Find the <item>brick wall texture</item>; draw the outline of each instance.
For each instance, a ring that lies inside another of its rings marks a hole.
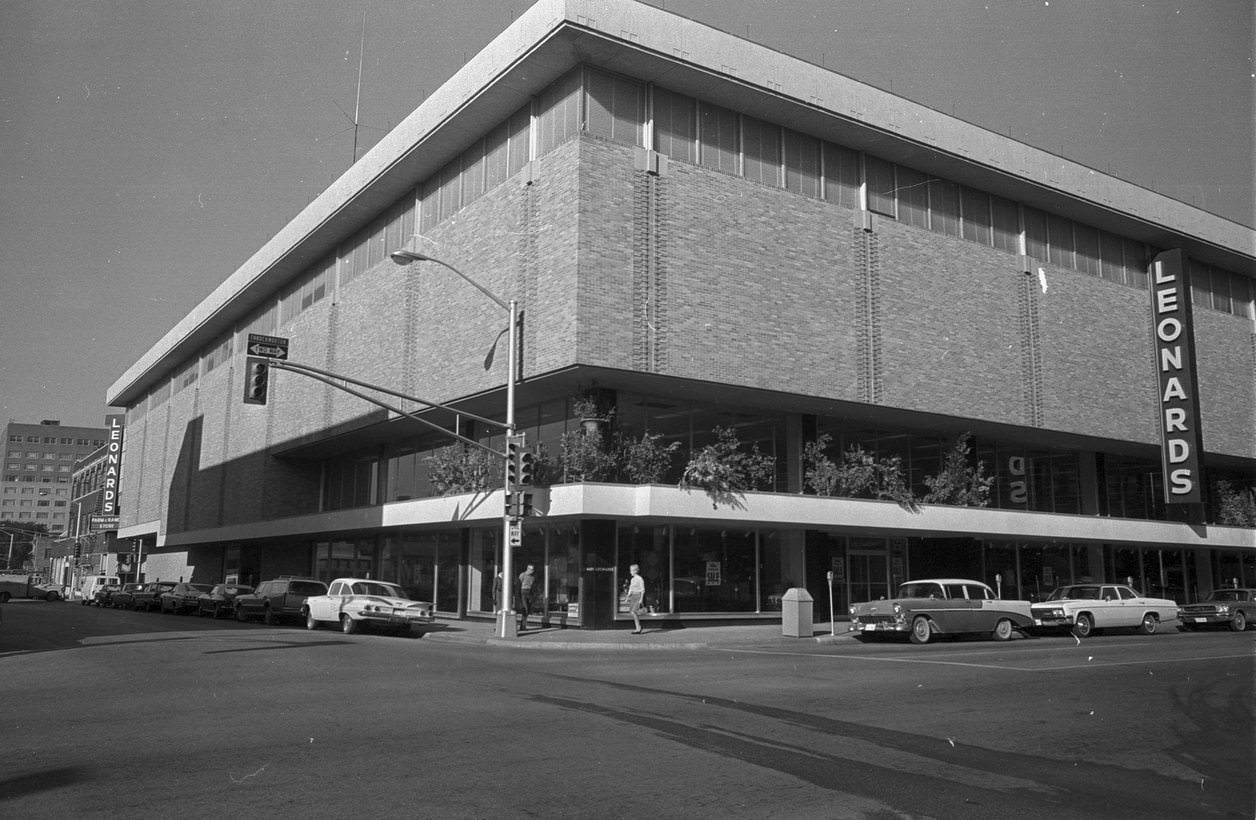
[[[529,378],[578,365],[616,368],[1146,444],[1159,441],[1148,293],[1036,261],[1028,274],[1013,255],[874,216],[870,233],[854,211],[688,164],[667,162],[658,177],[637,168],[632,148],[584,136],[562,145],[429,232],[426,249],[504,296],[518,295],[523,313],[522,372]],[[240,403],[242,354],[146,413],[127,433],[124,523],[161,519],[168,530],[199,529],[311,512],[318,506],[319,465],[273,457],[271,450],[293,439],[383,416],[382,411],[313,380],[273,371],[269,404],[259,407]],[[484,357],[507,323],[504,311],[446,269],[431,263],[400,265],[386,259],[276,332],[291,339],[291,358],[440,402],[500,387],[505,382],[505,341],[487,372]],[[1204,448],[1229,455],[1256,457],[1256,343],[1249,320],[1208,310],[1195,311]]]

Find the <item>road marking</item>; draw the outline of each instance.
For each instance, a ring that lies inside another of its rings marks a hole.
[[[852,660],[910,664],[943,665],[979,669],[1036,673],[1082,668],[1111,667],[1194,662],[1253,658],[1252,654],[1204,656],[1166,659],[1155,659],[1120,661],[1091,661],[1059,665],[1023,666],[1008,664],[995,664],[913,657],[893,657],[793,652],[789,651],[727,648],[713,651],[790,656],[840,660]]]

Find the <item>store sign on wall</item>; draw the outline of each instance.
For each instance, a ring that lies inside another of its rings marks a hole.
[[[1179,248],[1156,255],[1151,266],[1151,302],[1157,373],[1165,498],[1167,503],[1203,503],[1201,453],[1202,441],[1193,338],[1191,298],[1187,259]]]
[[[125,423],[125,416],[121,414],[106,415],[107,447],[101,505],[102,516],[116,516],[118,512],[118,496],[121,452]]]

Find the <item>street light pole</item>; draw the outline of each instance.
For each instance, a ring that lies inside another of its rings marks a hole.
[[[516,435],[515,408],[515,388],[518,375],[518,352],[517,347],[518,325],[518,307],[516,299],[504,300],[447,262],[414,250],[402,249],[391,253],[390,257],[399,264],[407,264],[414,261],[429,261],[443,266],[465,281],[506,311],[509,317],[507,350],[508,354],[507,371],[505,421],[504,430],[507,443]],[[517,523],[507,505],[503,504],[501,556],[500,566],[502,575],[499,606],[496,616],[495,635],[500,638],[516,638],[517,630],[513,608],[512,525]],[[505,447],[505,460],[503,466],[503,487],[507,498],[511,492],[509,447]]]

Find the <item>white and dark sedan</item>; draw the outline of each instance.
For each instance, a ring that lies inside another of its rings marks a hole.
[[[1047,630],[1068,629],[1079,638],[1089,637],[1098,629],[1121,628],[1136,629],[1144,634],[1153,634],[1162,622],[1177,620],[1180,609],[1174,600],[1143,596],[1128,585],[1105,583],[1083,583],[1059,587],[1043,602],[1032,604],[1032,612],[1035,627]]]
[[[950,634],[982,634],[1001,641],[1010,639],[1016,631],[1026,629],[1033,624],[1028,600],[1000,600],[988,585],[971,579],[942,578],[911,581],[901,584],[894,598],[858,603],[851,606],[849,630],[861,638],[900,634],[907,634],[913,643],[925,644],[935,635]]]
[[[355,578],[341,578],[333,581],[326,594],[307,598],[304,606],[307,629],[313,630],[323,623],[337,623],[345,634],[353,634],[365,626],[401,634],[409,631],[413,625],[431,623],[434,619],[433,603],[413,600],[398,584],[375,580]]]

